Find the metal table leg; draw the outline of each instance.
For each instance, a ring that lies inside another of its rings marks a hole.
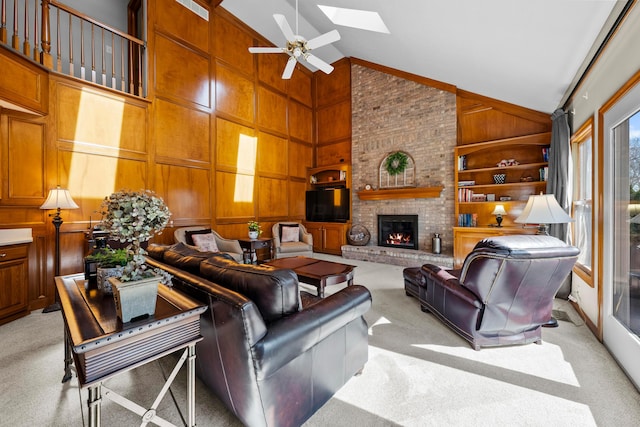
[[[88,399],[87,403],[88,407],[88,423],[90,427],[100,427],[101,423],[101,384],[99,383],[96,385],[88,388]]]

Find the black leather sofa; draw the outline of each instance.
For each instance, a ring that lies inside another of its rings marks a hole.
[[[405,288],[407,295],[414,296],[416,287],[422,311],[430,312],[470,343],[476,351],[482,347],[533,343],[541,343],[541,327],[551,319],[554,296],[570,272],[579,254],[579,249],[552,237],[544,235],[514,235],[483,239],[466,258],[461,270],[448,270],[427,263],[420,268],[412,267],[404,270]]]
[[[363,317],[371,306],[371,294],[364,286],[353,285],[321,299],[299,289],[297,276],[293,271],[259,266],[239,264],[229,256],[200,252],[179,243],[172,246],[151,245],[148,249],[147,265],[164,269],[173,275],[173,287],[208,305],[208,310],[201,316],[201,330],[204,338],[196,347],[196,363],[198,376],[242,423],[248,426],[299,426],[312,415],[326,402],[354,375],[361,371],[368,358],[368,327]]]

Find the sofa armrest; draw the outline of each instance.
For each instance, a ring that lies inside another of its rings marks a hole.
[[[313,236],[311,233],[301,230],[301,241],[311,246],[313,246]]]
[[[283,318],[271,324],[265,337],[252,348],[258,379],[265,379],[282,367],[324,339],[354,320],[364,315],[371,307],[371,295],[368,289],[359,285],[353,285],[333,294],[304,310]]]
[[[482,303],[475,294],[461,284],[458,277],[454,274],[450,273],[457,273],[459,276],[459,271],[449,271],[437,266],[429,264],[422,265],[422,271],[426,278],[426,286],[439,286],[445,294],[452,294],[471,305],[481,309]]]
[[[243,252],[238,240],[231,239],[227,239],[222,237],[216,236],[216,241],[218,248],[221,252],[237,253],[242,254]]]

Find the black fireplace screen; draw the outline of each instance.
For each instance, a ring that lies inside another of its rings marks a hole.
[[[406,248],[409,249],[418,249],[418,215],[378,215],[378,246]]]

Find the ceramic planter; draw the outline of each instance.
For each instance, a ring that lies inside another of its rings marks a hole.
[[[107,280],[112,277],[119,277],[123,274],[123,269],[122,265],[117,267],[98,267],[96,271],[96,278],[97,286],[100,291],[105,294],[113,294],[111,283]]]
[[[112,286],[117,315],[124,324],[134,319],[152,316],[155,312],[158,287],[160,280],[158,276],[130,282],[122,282],[116,277],[112,277],[108,279]]]

